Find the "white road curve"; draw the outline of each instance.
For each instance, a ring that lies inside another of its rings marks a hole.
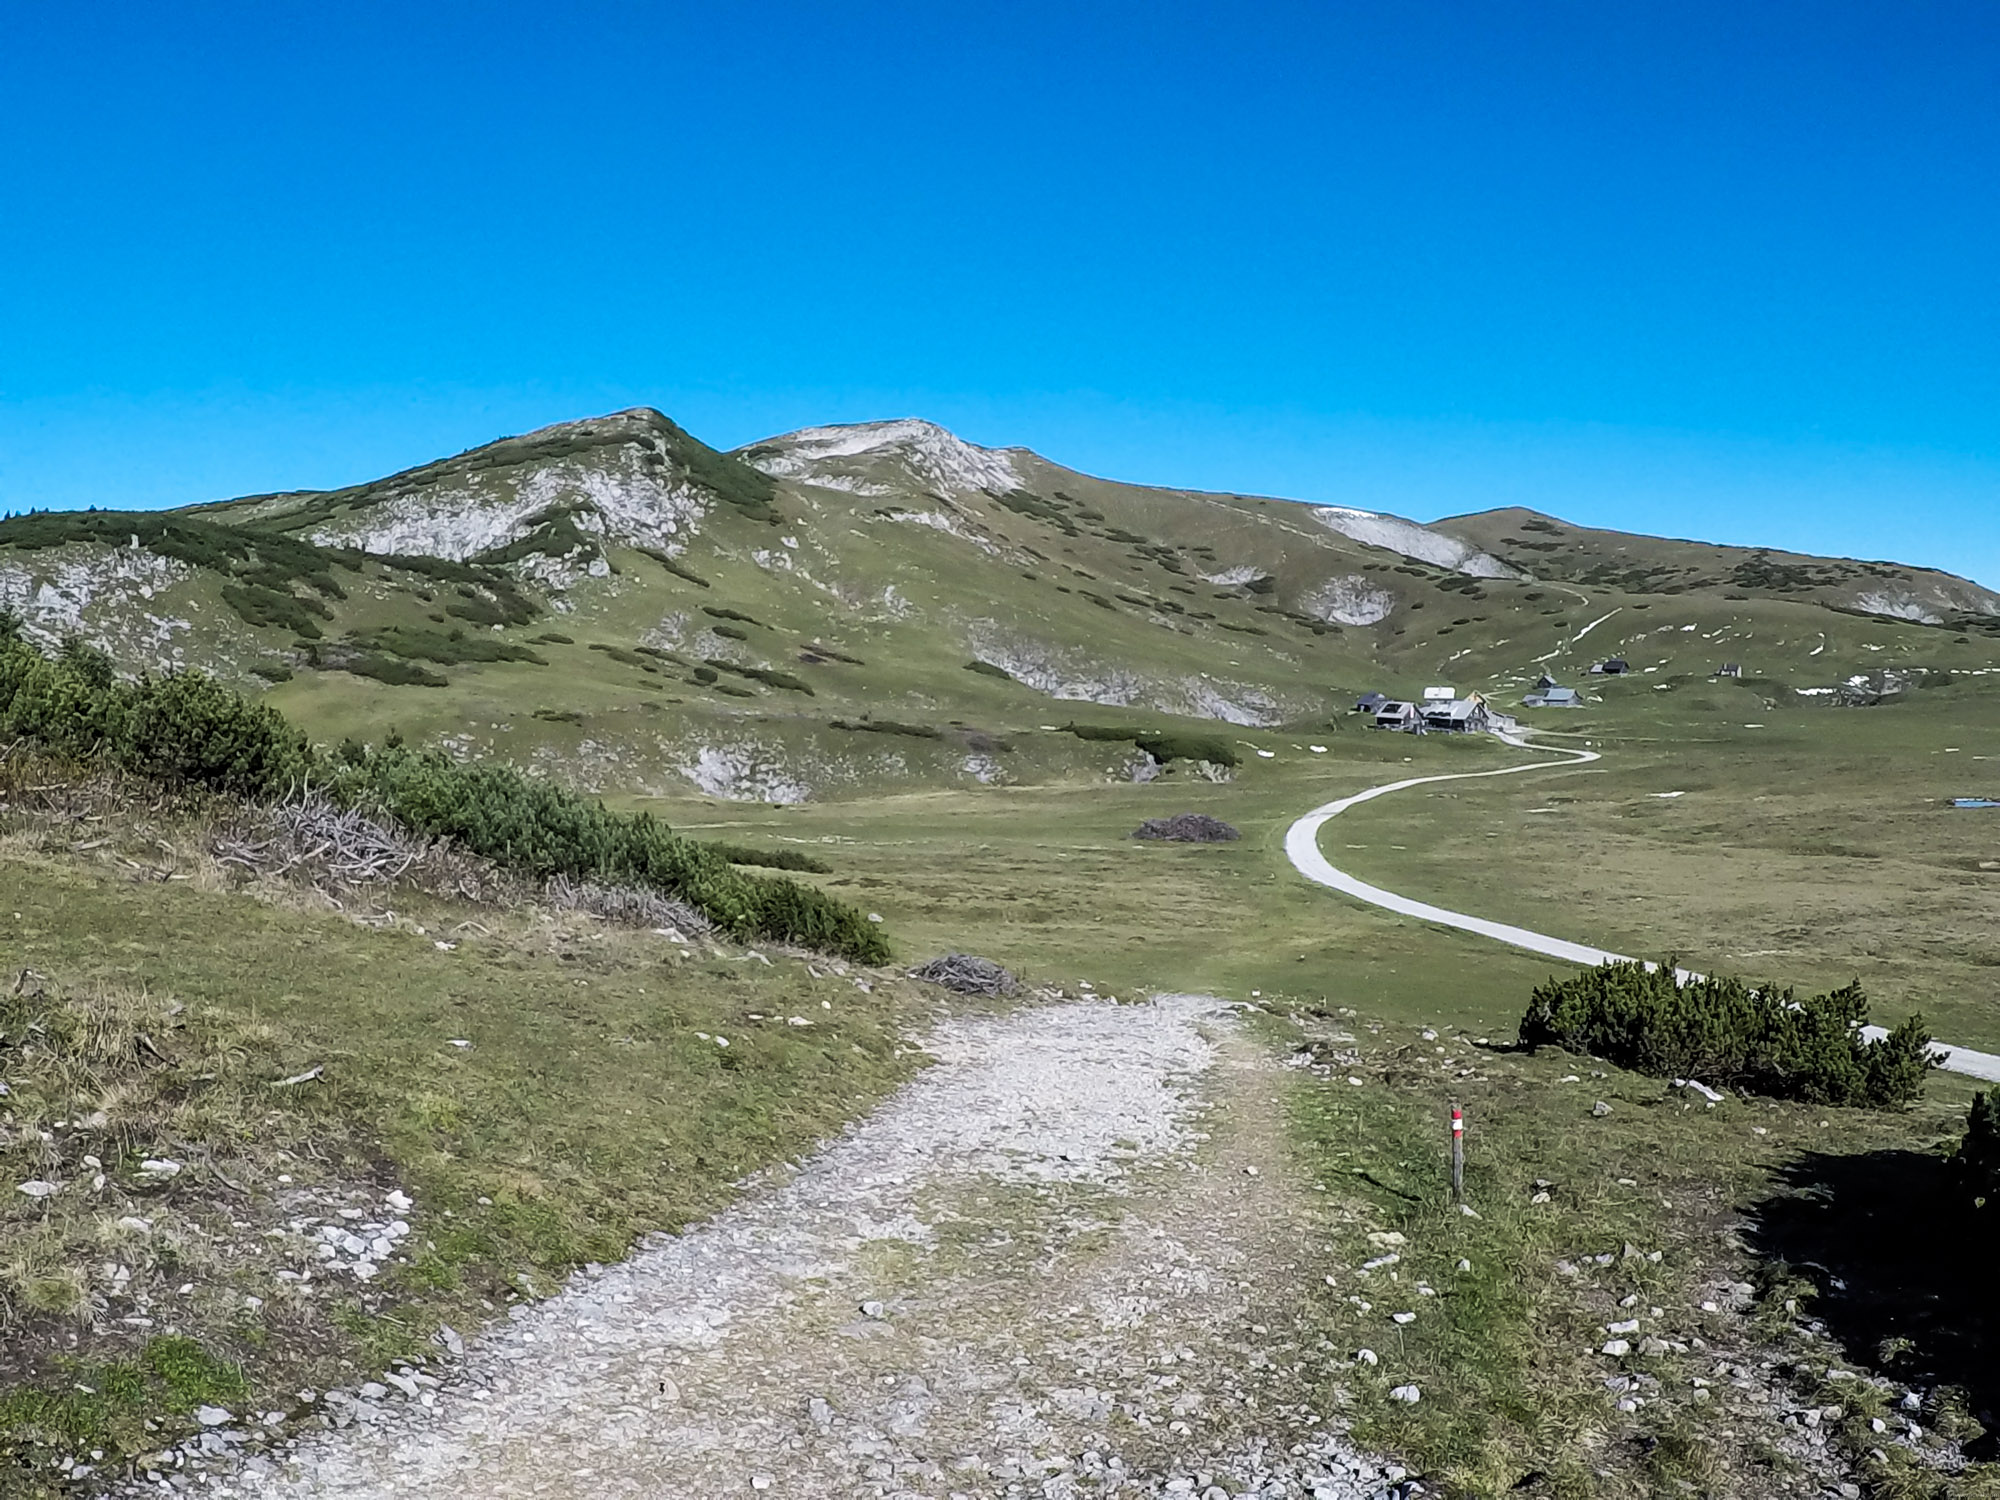
[[[1319,846],[1319,833],[1326,823],[1353,807],[1390,794],[1426,784],[1512,775],[1601,760],[1600,752],[1534,745],[1514,734],[1500,733],[1495,736],[1515,748],[1562,755],[1561,762],[1534,761],[1492,770],[1413,777],[1375,787],[1317,807],[1291,824],[1284,843],[1289,862],[1307,879],[1383,909],[1468,932],[1535,953],[1586,966],[1632,961],[1627,955],[1452,910],[1395,893],[1369,883],[1332,865]],[[1991,1082],[2000,1082],[2000,1055],[1939,1043],[1933,1047],[1945,1070]],[[1887,1035],[1882,1027],[1866,1027],[1863,1034],[1872,1038]]]

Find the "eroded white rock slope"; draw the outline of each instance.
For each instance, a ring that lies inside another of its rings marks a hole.
[[[1224,1081],[1273,1067],[1233,1036],[1229,1010],[1210,998],[1177,996],[1142,1005],[1068,1003],[943,1027],[930,1044],[940,1063],[784,1183],[751,1192],[737,1208],[527,1310],[471,1350],[463,1378],[428,1407],[348,1402],[351,1424],[318,1437],[283,1469],[241,1473],[218,1492],[302,1500],[540,1496],[687,1500],[760,1491],[797,1496],[1323,1495],[1348,1500],[1404,1490],[1274,1386],[1302,1352],[1258,1301],[1295,1270],[1303,1234],[1280,1200],[1268,1139],[1249,1143],[1267,1165],[1256,1173],[1231,1157],[1238,1110],[1216,1145],[1199,1152],[1207,1100]]]

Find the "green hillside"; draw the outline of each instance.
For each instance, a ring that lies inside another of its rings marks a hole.
[[[1394,518],[1265,498],[1140,487],[1081,476],[1024,450],[981,450],[921,421],[812,429],[720,454],[649,409],[550,427],[343,491],[274,493],[170,513],[35,514],[0,521],[0,595],[45,642],[78,632],[129,670],[198,665],[269,698],[319,739],[406,737],[555,774],[593,791],[799,803],[883,790],[1101,779],[1107,751],[1064,727],[1235,730],[1323,724],[1369,687],[1402,694],[1434,682],[1483,691],[1510,710],[1541,673],[1578,681],[1597,658],[1623,654],[1649,688],[1701,682],[1732,661],[1768,700],[1828,703],[1854,678],[1863,691],[1913,689],[2000,664],[2000,600],[1975,584],[1922,570],[1586,531],[1522,511],[1497,511],[1425,528]],[[1185,755],[1165,762],[1167,778],[1217,774]]]

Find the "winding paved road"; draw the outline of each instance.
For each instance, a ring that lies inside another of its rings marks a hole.
[[[1536,761],[1492,770],[1413,777],[1371,788],[1315,808],[1294,822],[1286,834],[1285,850],[1290,862],[1305,878],[1386,910],[1462,930],[1543,955],[1586,966],[1632,961],[1626,955],[1455,911],[1403,896],[1366,882],[1334,866],[1319,849],[1319,832],[1327,822],[1357,805],[1416,786],[1447,781],[1514,775],[1558,766],[1587,764],[1601,759],[1599,752],[1533,745],[1516,735],[1501,733],[1495,737],[1522,750],[1547,751],[1567,757],[1558,762]],[[1934,1048],[1944,1069],[1987,1081],[2000,1082],[2000,1055],[1937,1043]],[[1872,1038],[1886,1035],[1882,1027],[1866,1027],[1863,1034]]]

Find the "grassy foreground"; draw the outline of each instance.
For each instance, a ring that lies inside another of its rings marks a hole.
[[[1319,1373],[1324,1409],[1344,1412],[1363,1446],[1397,1453],[1451,1496],[1817,1495],[1852,1476],[1876,1496],[1987,1497],[2000,1491],[1991,1469],[1902,1439],[1909,1424],[1970,1445],[1996,1392],[1974,1351],[1991,1327],[1989,1306],[1950,1256],[1911,1253],[1898,1231],[1942,1202],[1927,1198],[1962,1127],[1968,1085],[1935,1077],[1924,1103],[1902,1114],[1729,1097],[1716,1107],[1661,1082],[1559,1051],[1524,1053],[1491,1039],[1300,1009],[1259,1020],[1270,1044],[1300,1051],[1289,1100],[1293,1151],[1322,1208],[1313,1316],[1340,1357]],[[1456,1101],[1469,1120],[1465,1215],[1449,1199],[1448,1109]],[[1900,1405],[1909,1389],[1923,1393],[1917,1411]],[[1391,1394],[1415,1386],[1414,1404]]]
[[[716,1211],[746,1174],[798,1155],[906,1078],[921,1059],[901,1044],[902,1024],[927,1005],[903,982],[829,961],[671,939],[577,915],[440,900],[405,888],[326,895],[271,879],[245,883],[213,859],[200,815],[42,794],[16,784],[0,826],[0,925],[8,967],[0,1017],[0,1492],[35,1495],[54,1457],[72,1455],[114,1472],[193,1429],[198,1406],[225,1406],[243,1423],[311,1412],[298,1393],[370,1378],[394,1359],[422,1361],[441,1326],[469,1331],[511,1302],[553,1289],[576,1265],[623,1256],[643,1232],[674,1229]]]

